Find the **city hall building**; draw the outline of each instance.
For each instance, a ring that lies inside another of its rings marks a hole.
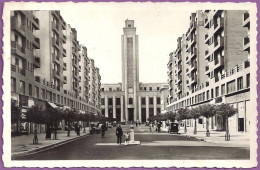
[[[143,83],[139,82],[139,60],[138,39],[138,35],[136,35],[136,28],[134,25],[134,20],[125,20],[125,26],[123,29],[124,34],[121,38],[122,48],[122,83],[114,84],[101,84],[101,111],[104,116],[111,118],[115,118],[119,121],[136,121],[145,122],[148,117],[161,113],[164,106],[163,101],[167,100],[167,88],[164,86],[168,87],[167,83]]]

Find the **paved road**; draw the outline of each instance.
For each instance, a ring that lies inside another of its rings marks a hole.
[[[15,160],[116,160],[122,160],[126,159],[131,160],[145,160],[152,159],[163,160],[161,159],[169,160],[173,159],[178,160],[210,159],[249,159],[250,153],[248,148],[227,147],[217,146],[215,144],[199,141],[178,135],[172,135],[165,133],[156,133],[152,134],[148,133],[148,129],[143,126],[140,128],[135,129],[136,134],[134,140],[141,141],[141,145],[116,145],[115,127],[106,131],[105,138],[101,138],[101,134],[90,135],[76,141],[62,145],[52,149],[31,155],[15,158]],[[123,126],[123,131],[128,130],[128,126]]]

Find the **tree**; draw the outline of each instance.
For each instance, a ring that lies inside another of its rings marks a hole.
[[[237,109],[232,106],[231,105],[222,103],[222,104],[217,106],[217,109],[216,114],[220,116],[225,120],[226,120],[226,131],[225,140],[228,140],[229,142],[230,138],[229,129],[228,122],[228,118],[233,116],[234,114],[238,113],[238,109]]]
[[[43,113],[44,113],[42,107],[32,106],[33,107],[29,108],[25,114],[26,116],[26,121],[32,123],[38,124],[42,124],[45,123],[45,119]]]
[[[16,130],[17,134],[19,130],[19,123],[21,115],[21,108],[20,108],[17,106],[15,101],[11,101],[11,123],[15,123],[17,126]]]
[[[194,134],[197,134],[197,119],[201,116],[200,111],[198,107],[194,108],[193,108],[189,110],[189,114],[191,119],[192,117],[195,121],[194,130]]]
[[[178,121],[185,120],[184,123],[184,128],[185,126],[184,131],[187,132],[187,128],[186,121],[185,119],[189,119],[189,113],[187,108],[181,108],[177,111],[176,118]]]
[[[216,116],[216,107],[214,105],[210,104],[204,104],[206,105],[199,106],[199,108],[201,115],[205,117],[206,119],[206,129],[207,129],[206,133],[206,137],[209,137],[210,136],[209,127],[209,118],[214,116],[215,114]]]
[[[72,122],[76,119],[76,115],[77,113],[75,109],[66,109],[64,110],[63,111],[63,119],[67,122],[68,126],[68,131],[67,136],[71,136],[70,135],[71,122]]]
[[[168,119],[173,122],[176,120],[176,112],[173,112],[171,111],[166,114],[167,119]]]

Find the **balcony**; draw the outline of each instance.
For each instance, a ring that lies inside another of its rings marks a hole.
[[[59,48],[59,40],[54,38],[53,36],[52,41],[52,45],[55,46],[58,50]]]
[[[191,58],[192,60],[194,56],[195,57],[197,54],[197,48],[193,47],[195,48],[192,48],[191,53]]]
[[[63,57],[66,57],[66,49],[64,47],[62,51],[63,53]]]
[[[205,74],[208,75],[210,73],[209,66],[206,66],[205,69]]]
[[[206,60],[209,56],[209,50],[208,48],[205,52],[205,58]]]
[[[36,56],[34,56],[33,64],[36,68],[40,68],[40,58]]]
[[[214,60],[214,70],[220,68],[222,68],[224,65],[224,56],[218,55]]]
[[[58,54],[52,53],[52,61],[58,63],[56,64],[60,64],[60,58]]]
[[[66,84],[67,84],[67,76],[64,76],[63,79],[63,83]]]
[[[60,79],[60,72],[54,69],[52,69],[52,76],[56,78]]]
[[[11,64],[11,71],[18,73],[24,76],[26,76],[26,69],[22,68],[21,68],[16,65]]]
[[[191,38],[191,45],[193,45],[196,41],[196,35],[193,35]]]
[[[183,77],[179,76],[178,77],[177,83],[178,83],[182,82],[182,78]]]
[[[58,11],[52,10],[51,13],[54,17],[59,18],[59,14]]]
[[[52,21],[51,24],[52,27],[51,27],[53,31],[54,31],[59,34],[59,28],[58,24]]]
[[[34,39],[33,43],[36,48],[36,49],[40,49],[40,39],[35,36],[34,35]]]
[[[23,47],[16,42],[15,41],[11,41],[11,53],[14,54],[15,54],[25,59],[26,59],[25,52],[25,47]]]
[[[36,29],[37,30],[39,30],[39,27],[40,23],[38,18],[34,15],[33,16],[33,22],[32,22]]]
[[[248,11],[244,13],[243,18],[243,27],[248,27],[249,29],[250,25],[250,16]]]
[[[209,28],[209,20],[207,16],[204,21],[204,26],[205,28]]]
[[[216,39],[218,40],[214,42],[214,51],[216,51],[222,47],[224,47],[224,38],[220,36]]]
[[[197,70],[197,62],[193,62],[191,65],[191,72]]]
[[[191,84],[193,84],[197,83],[197,75],[194,75],[191,79]]]
[[[66,43],[66,36],[64,35],[61,36],[61,41],[64,43]]]
[[[63,66],[63,70],[66,71],[67,69],[67,65],[64,61]]]
[[[216,24],[214,24],[214,28],[215,32],[218,32],[223,30],[224,26],[224,19],[225,18],[221,17],[219,19],[218,17]]]
[[[250,40],[249,36],[248,36],[244,38],[243,41],[243,50],[246,51],[250,51]]]
[[[11,29],[15,30],[16,31],[23,36],[25,36],[25,25],[24,25],[20,23],[18,23],[18,19],[14,16],[12,17],[11,18]]]

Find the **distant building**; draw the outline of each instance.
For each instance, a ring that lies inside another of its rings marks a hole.
[[[169,104],[167,107],[167,111],[174,111],[184,107],[192,108],[205,103],[217,104],[224,103],[230,103],[237,109],[239,113],[229,119],[230,123],[230,129],[233,131],[248,131],[250,122],[247,118],[250,99],[250,48],[249,39],[250,21],[248,12],[241,10],[206,10],[192,13],[190,17],[190,26],[186,34],[178,38],[178,45],[175,51],[171,52],[168,64]],[[219,117],[215,116],[210,120],[211,127],[220,130],[225,130],[225,122]],[[205,121],[201,120],[200,122],[202,125]]]
[[[106,117],[115,118],[119,121],[136,121],[145,122],[148,117],[161,113],[162,109],[161,96],[160,89],[163,87],[168,86],[167,83],[143,83],[139,82],[139,58],[138,35],[136,35],[136,29],[134,26],[134,20],[126,20],[124,29],[123,27],[124,34],[121,38],[122,48],[122,83],[114,84],[101,84],[101,104],[102,114],[106,116]]]

